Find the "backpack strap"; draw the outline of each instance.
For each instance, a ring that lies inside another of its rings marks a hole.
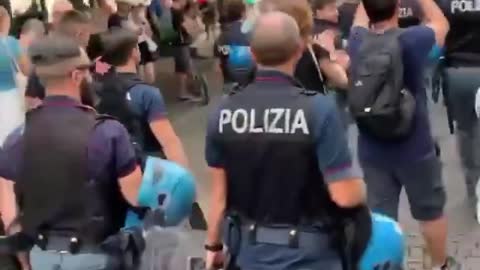
[[[320,80],[321,80],[322,84],[322,91],[325,95],[327,92],[325,85],[326,81],[325,81],[323,76],[322,73],[319,62],[311,44],[309,44],[308,43],[307,48],[311,56],[315,66]]]

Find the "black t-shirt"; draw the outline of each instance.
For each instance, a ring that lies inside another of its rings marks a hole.
[[[295,77],[302,85],[304,87],[309,90],[313,90],[321,92],[324,92],[325,83],[319,75],[318,70],[313,59],[311,53],[307,48],[303,54],[297,65],[295,72]],[[324,49],[318,45],[315,44],[311,46],[319,62],[323,58],[329,57],[329,53]]]

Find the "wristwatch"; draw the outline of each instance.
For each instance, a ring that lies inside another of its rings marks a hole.
[[[216,252],[223,251],[223,245],[222,243],[218,243],[216,244],[205,244],[204,246],[205,250],[213,252]]]

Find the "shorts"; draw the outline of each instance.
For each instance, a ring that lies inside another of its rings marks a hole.
[[[155,62],[158,58],[155,52],[151,52],[149,48],[148,44],[145,40],[144,42],[139,43],[139,48],[141,56],[140,65],[146,65],[146,64]]]
[[[179,46],[174,48],[174,52],[175,70],[176,73],[190,73],[192,70],[192,61],[190,51],[190,47],[185,45],[183,46]]]
[[[442,167],[440,159],[436,156],[432,156],[414,163],[408,164],[408,167],[385,168],[381,168],[377,166],[372,166],[366,162],[362,162],[361,166],[363,167],[365,181],[367,185],[367,196],[368,204],[372,211],[378,213],[386,215],[396,220],[398,219],[399,198],[402,189],[404,187],[410,204],[412,217],[419,221],[433,221],[443,216],[444,207],[446,202],[446,194],[442,179]]]

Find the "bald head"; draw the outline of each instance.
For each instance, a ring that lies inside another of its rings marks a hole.
[[[295,60],[299,53],[302,39],[301,38],[299,29],[295,20],[287,14],[280,12],[269,12],[260,16],[255,23],[252,35],[251,44],[251,49],[257,62],[258,63],[264,66],[277,66],[288,63],[290,61]]]

